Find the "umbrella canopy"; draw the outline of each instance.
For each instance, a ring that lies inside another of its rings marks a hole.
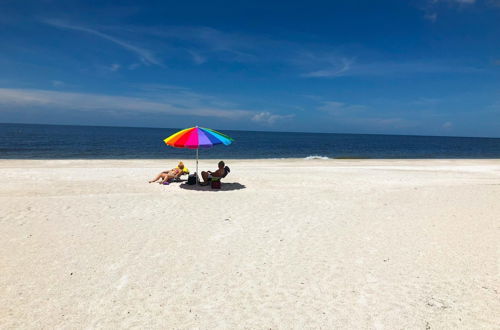
[[[196,126],[182,130],[163,140],[167,145],[178,148],[183,148],[196,149],[196,179],[198,180],[197,174],[198,170],[198,148],[209,148],[219,144],[230,145],[234,140],[228,136],[214,130],[208,128],[204,128]]]
[[[215,145],[220,144],[228,145],[232,143],[233,139],[221,133],[214,130],[208,128],[204,128],[196,126],[182,130],[170,136],[163,141],[168,145],[179,148],[187,148],[192,149],[205,148],[209,148]]]

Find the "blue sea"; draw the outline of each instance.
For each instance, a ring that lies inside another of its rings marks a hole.
[[[305,133],[240,131],[222,130],[234,139],[234,143],[229,146],[219,145],[209,149],[200,149],[200,158],[213,159],[312,158],[350,158],[354,159],[373,158],[500,158],[500,138],[441,137],[423,136]],[[79,126],[12,124],[0,124],[0,158],[5,159],[158,159],[166,158],[185,159],[195,156],[194,150],[172,148],[164,144],[162,140],[180,129]]]

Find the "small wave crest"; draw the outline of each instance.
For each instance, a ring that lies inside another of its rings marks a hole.
[[[318,159],[325,160],[330,159],[329,157],[317,155],[313,155],[305,157],[306,160],[311,160]]]

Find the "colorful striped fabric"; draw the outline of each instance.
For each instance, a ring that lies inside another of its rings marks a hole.
[[[209,148],[215,145],[220,144],[228,145],[232,143],[233,139],[221,133],[211,129],[196,126],[182,130],[170,136],[163,140],[166,144],[173,147],[182,148],[196,149],[201,148]]]

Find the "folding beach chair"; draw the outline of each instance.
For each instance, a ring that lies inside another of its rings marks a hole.
[[[230,172],[230,168],[227,166],[225,166],[224,171],[224,175],[221,177],[219,177],[211,176],[209,179],[211,186],[212,189],[221,189],[221,179],[225,178]]]

